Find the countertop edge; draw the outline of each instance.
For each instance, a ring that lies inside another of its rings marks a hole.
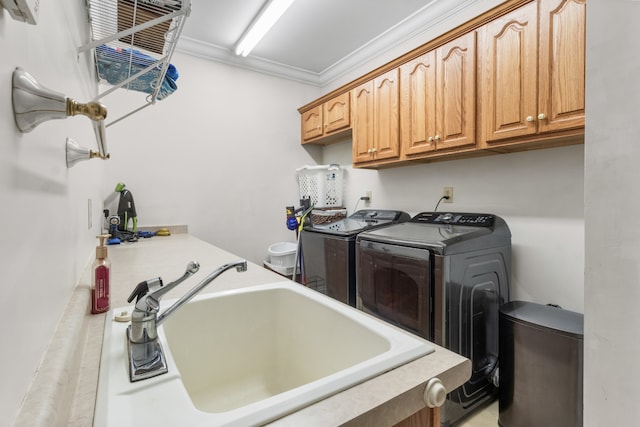
[[[423,397],[425,387],[429,380],[436,377],[441,380],[447,391],[452,391],[466,382],[471,375],[471,361],[435,344],[436,351],[371,379],[279,419],[268,425],[276,427],[293,427],[303,425],[307,427],[348,426],[387,427],[398,423],[426,407]],[[394,388],[404,388],[404,393],[395,394]]]
[[[78,382],[82,375],[81,370],[77,368],[83,364],[84,352],[77,349],[85,347],[87,331],[90,323],[85,320],[91,316],[88,309],[90,302],[90,294],[88,285],[78,285],[74,290],[48,347],[15,419],[14,426],[29,427],[67,426],[71,415]],[[94,319],[103,329],[104,325],[104,315],[99,315]]]

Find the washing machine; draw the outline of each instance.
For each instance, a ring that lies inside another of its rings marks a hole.
[[[316,290],[344,303],[355,306],[355,289],[356,285],[355,268],[355,241],[358,234],[364,231],[377,229],[410,220],[411,216],[407,213],[399,210],[387,210],[366,209],[357,211],[348,217],[330,223],[305,226],[300,235],[300,241],[302,264],[302,283],[310,288]]]
[[[509,301],[509,284],[511,264],[511,233],[505,221],[494,214],[424,212],[413,217],[410,221],[360,233],[356,240],[356,307],[368,313],[422,337],[470,359],[472,363],[471,379],[449,394],[441,410],[441,425],[448,426],[457,422],[481,405],[497,398],[499,347],[498,323],[500,307]]]

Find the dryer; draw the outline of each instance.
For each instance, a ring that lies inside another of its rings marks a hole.
[[[460,419],[482,404],[497,397],[497,375],[499,343],[498,327],[500,307],[509,301],[509,283],[511,264],[511,233],[505,221],[494,214],[422,212],[407,222],[361,233],[357,236],[356,253],[356,307],[364,311],[464,356],[472,360],[472,373],[469,381],[449,394],[441,412],[441,424],[446,427]]]

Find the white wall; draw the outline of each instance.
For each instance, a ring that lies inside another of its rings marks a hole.
[[[117,182],[123,181],[134,196],[139,224],[148,226],[187,224],[191,234],[259,264],[265,259],[269,245],[281,241],[295,241],[295,233],[286,228],[286,205],[300,205],[295,168],[317,161],[299,145],[300,126],[298,108],[311,98],[319,96],[318,89],[298,83],[251,72],[177,53],[172,60],[179,72],[178,90],[166,99],[108,128],[111,157],[106,177],[112,193]],[[119,108],[122,98],[119,93],[116,100],[104,100]],[[109,192],[106,197],[114,200],[113,209],[117,209],[117,199]],[[320,160],[319,148],[310,151]]]
[[[412,214],[434,210],[444,186],[454,186],[454,203],[440,203],[438,211],[483,212],[498,214],[506,220],[512,232],[513,258],[511,298],[540,303],[554,303],[572,311],[583,312],[584,225],[583,220],[583,183],[584,147],[580,145],[543,150],[416,165],[377,171],[351,168],[351,143],[347,143],[325,147],[323,162],[346,164],[345,178],[346,188],[345,201],[350,213],[355,208],[359,197],[365,190],[373,190],[373,202],[368,205],[360,203],[357,208],[403,209]]]
[[[584,410],[585,426],[636,426],[640,419],[640,376],[638,372],[640,313],[638,306],[640,299],[640,226],[636,219],[640,211],[638,192],[640,148],[640,123],[637,116],[640,111],[640,58],[637,54],[640,50],[640,31],[637,24],[640,20],[640,2],[620,0],[588,0],[587,5],[587,117],[585,161],[585,217],[586,235],[585,314],[585,377]]]
[[[94,160],[67,170],[65,163],[65,140],[70,137],[95,150],[95,139],[89,120],[83,117],[76,117],[44,123],[30,133],[21,134],[15,126],[11,101],[11,82],[13,69],[18,65],[29,72],[43,85],[84,103],[92,98],[95,88],[84,57],[77,58],[76,48],[88,34],[83,0],[71,2],[42,1],[38,26],[32,26],[12,20],[4,9],[0,9],[0,133],[0,223],[3,231],[0,240],[0,335],[4,341],[0,355],[0,425],[10,425],[36,371],[81,271],[89,261],[99,227],[88,228],[88,198],[93,199],[93,223],[97,224],[101,197],[99,183],[103,162]]]

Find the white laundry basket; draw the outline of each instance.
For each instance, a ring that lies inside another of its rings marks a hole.
[[[339,165],[334,164],[329,165],[305,166],[297,169],[300,199],[310,198],[312,205],[317,208],[338,207],[342,207],[343,189],[343,172]]]

